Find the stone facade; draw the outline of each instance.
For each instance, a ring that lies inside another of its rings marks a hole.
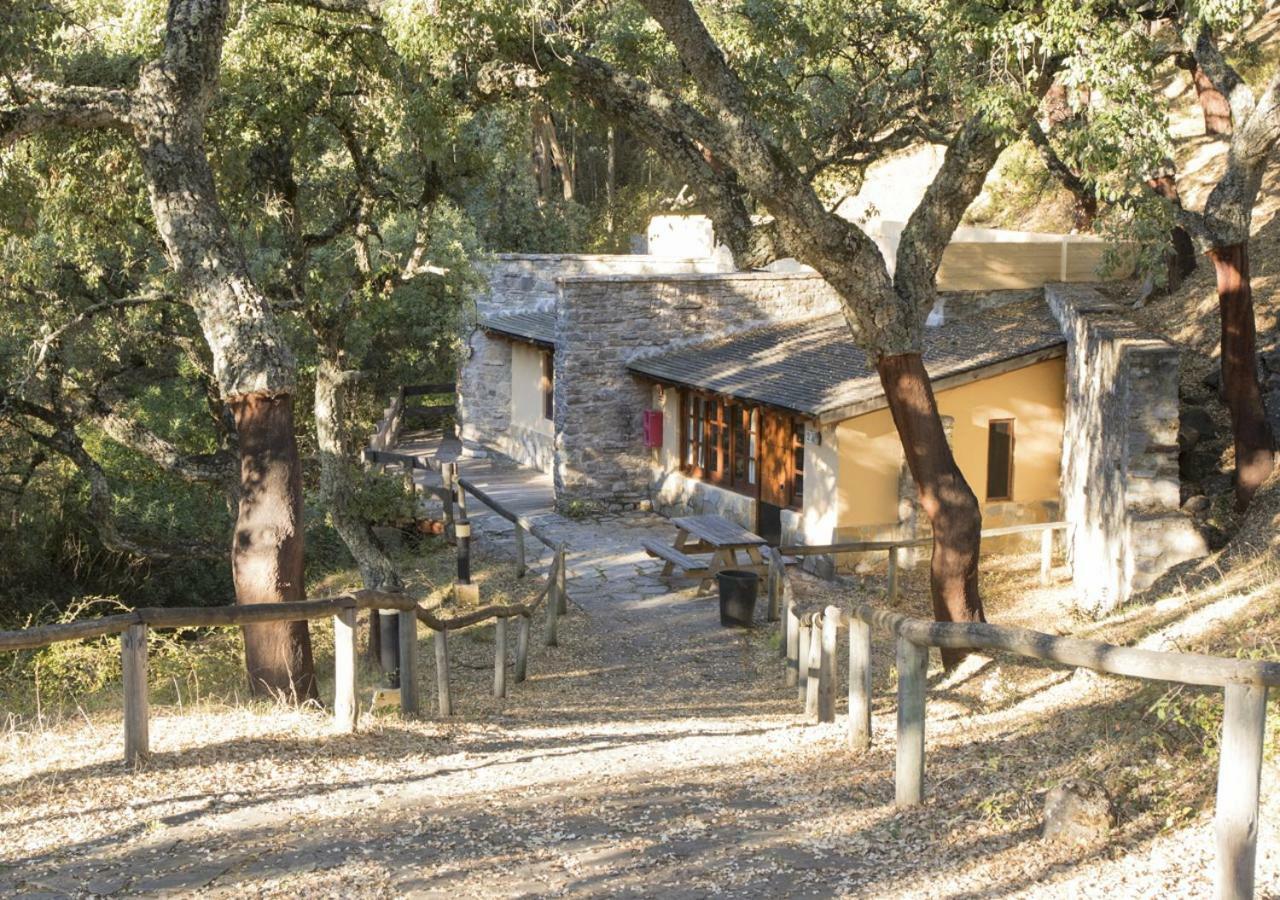
[[[609,509],[650,508],[652,480],[656,477],[651,452],[643,448],[642,412],[650,407],[650,386],[627,372],[626,363],[643,354],[669,350],[678,343],[696,342],[771,322],[834,313],[840,309],[837,296],[822,278],[809,274],[737,273],[720,275],[563,277],[557,306],[555,419],[556,423],[556,462],[554,476],[558,503]]]
[[[487,289],[476,298],[477,318],[531,310],[548,311],[555,308],[558,278],[570,275],[602,275],[717,272],[723,270],[723,264],[712,259],[622,255],[554,254],[502,254],[480,266],[487,275]],[[511,417],[512,352],[510,340],[491,336],[478,328],[472,328],[458,373],[458,416],[460,436],[468,453],[482,455],[486,447],[495,449],[523,463],[550,470],[551,445],[537,437],[513,436]]]
[[[1146,587],[1173,564],[1207,553],[1202,537],[1180,510],[1177,436],[1179,424],[1178,382],[1180,357],[1177,347],[1127,321],[1120,309],[1087,286],[1050,285],[1045,288],[1047,302],[1062,327],[1068,343],[1066,374],[1066,419],[1062,453],[1062,509],[1069,524],[1067,546],[1080,607],[1092,615],[1103,615]]]

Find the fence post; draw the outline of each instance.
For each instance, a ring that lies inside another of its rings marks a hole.
[[[516,550],[516,576],[518,579],[524,577],[527,571],[524,529],[521,523],[518,520],[514,525],[515,542]]]
[[[558,558],[557,579],[557,595],[560,615],[568,614],[567,594],[567,572],[566,545],[562,543],[558,546],[557,553]]]
[[[444,500],[445,532],[447,542],[453,544],[456,540],[454,532],[454,510],[456,483],[456,462],[444,462],[441,466],[442,485],[445,492]]]
[[[544,640],[545,646],[558,646],[558,618],[560,610],[560,604],[558,593],[560,584],[559,575],[560,568],[563,563],[563,550],[558,550],[553,559],[551,569],[548,574],[550,581],[546,602],[546,611]]]
[[[923,794],[925,725],[925,695],[928,655],[928,647],[921,647],[898,635],[897,642],[898,694],[895,788],[895,804],[900,807],[915,805],[922,802]]]
[[[149,756],[149,712],[147,644],[148,640],[148,627],[144,624],[130,625],[121,635],[121,643],[124,707],[124,760],[127,765],[137,765]]]
[[[805,714],[815,722],[819,721],[819,696],[822,685],[823,650],[822,631],[822,618],[820,613],[814,613],[811,621],[809,653],[807,659],[807,674],[805,704]]]
[[[799,677],[799,654],[800,627],[799,620],[793,602],[788,602],[785,611],[785,646],[784,651],[786,659],[785,668],[784,686],[793,688],[797,685]]]
[[[357,681],[357,643],[356,638],[357,610],[354,606],[340,610],[334,617],[334,667],[335,691],[333,708],[335,729],[342,733],[350,733],[356,730],[358,722]]]
[[[1053,544],[1054,533],[1052,529],[1046,528],[1042,531],[1041,540],[1041,552],[1039,580],[1041,585],[1048,585],[1050,581],[1050,575],[1052,566]]]
[[[447,628],[434,632],[434,646],[436,667],[438,702],[439,716],[448,716],[452,714],[452,707],[449,680],[449,666],[447,642]]]
[[[400,703],[402,716],[406,718],[416,718],[420,712],[417,676],[417,619],[416,610],[399,611]]]
[[[854,613],[850,616],[849,639],[849,679],[848,696],[849,718],[849,741],[851,749],[862,752],[870,748],[871,740],[871,627]]]
[[[810,625],[806,617],[801,616],[799,620],[797,643],[797,699],[803,703],[807,697],[807,684],[809,667],[810,639]]]
[[[838,607],[831,605],[824,610],[822,622],[822,653],[820,667],[820,688],[818,708],[818,718],[820,722],[829,723],[835,721],[836,669],[836,655],[841,614]]]
[[[507,619],[503,617],[498,617],[495,623],[494,646],[494,671],[493,692],[494,698],[505,698],[506,694],[507,623]]]
[[[771,622],[779,620],[782,600],[783,580],[785,576],[784,564],[780,551],[776,548],[768,548],[769,556],[768,589],[767,620]],[[784,639],[785,637],[785,624],[784,626]]]
[[[516,644],[516,657],[514,671],[514,680],[517,684],[526,680],[530,624],[530,617],[522,615],[519,620]]]
[[[888,572],[887,576],[888,582],[888,601],[890,605],[896,605],[898,599],[899,589],[899,548],[896,544],[888,548]]]
[[[1262,686],[1234,684],[1226,686],[1215,815],[1218,861],[1218,897],[1231,900],[1253,897],[1258,823],[1258,803],[1265,725],[1267,688]]]

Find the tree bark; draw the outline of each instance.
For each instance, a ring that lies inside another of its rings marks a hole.
[[[933,528],[933,553],[931,565],[931,594],[935,618],[939,621],[983,622],[985,617],[978,589],[978,569],[981,529],[981,510],[977,499],[962,475],[948,443],[921,353],[878,356],[876,365],[910,471],[918,487],[921,506]],[[966,656],[964,650],[942,649],[943,664],[950,670]]]
[[[1275,448],[1273,435],[1267,418],[1257,371],[1256,328],[1251,288],[1247,242],[1212,249],[1209,254],[1215,266],[1221,322],[1221,393],[1231,415],[1236,459],[1236,496],[1238,509],[1245,509],[1275,466]]]
[[[1176,223],[1170,231],[1170,245],[1168,253],[1168,268],[1166,289],[1170,292],[1174,292],[1198,265],[1194,243],[1190,235],[1182,225]],[[1173,175],[1165,172],[1148,179],[1147,184],[1155,193],[1171,202],[1178,209],[1182,208],[1180,194]]]
[[[268,396],[247,393],[230,401],[240,440],[242,490],[232,548],[232,568],[238,604],[289,602],[305,600],[300,466],[294,434],[293,400],[291,395]],[[295,703],[318,698],[310,642],[305,622],[244,625],[246,660],[252,692]]]
[[[1188,53],[1179,57],[1179,65],[1191,74],[1199,105],[1202,110],[1205,131],[1205,135],[1229,135],[1232,131],[1232,115],[1230,103],[1222,91],[1217,87],[1197,61],[1193,54]]]

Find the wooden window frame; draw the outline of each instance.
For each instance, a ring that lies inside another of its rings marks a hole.
[[[986,458],[987,477],[986,494],[986,502],[1012,502],[1015,494],[1015,463],[1016,433],[1015,418],[988,419],[988,442]],[[1008,458],[1006,478],[1007,491],[1005,495],[992,495],[991,490],[991,439],[993,431],[995,425],[1008,425]]]
[[[541,354],[541,366],[542,372],[540,385],[543,403],[543,419],[554,422],[554,388],[555,382],[554,351],[543,350]]]
[[[756,499],[760,497],[762,472],[763,434],[765,407],[708,392],[682,388],[679,392],[679,426],[678,459],[681,472],[700,481]],[[781,449],[787,464],[788,508],[800,510],[803,504],[803,487],[797,490],[796,477],[804,478],[804,466],[797,472],[794,462],[796,449],[804,453],[804,440],[807,423],[802,419],[789,416],[792,438],[790,445]],[[742,455],[738,422],[739,417],[745,423],[740,435],[747,443],[746,457]],[[741,455],[745,463],[743,477],[736,477],[735,465]],[[713,448],[711,438],[713,427],[719,430],[721,440]],[[696,415],[695,406],[702,403],[702,416]],[[691,435],[691,426],[696,421],[696,433]],[[723,436],[727,432],[727,444]]]
[[[803,482],[806,472],[806,468],[802,462],[798,470],[795,463],[796,454],[799,450],[800,458],[803,462],[805,450],[805,439],[807,426],[804,420],[792,417],[792,438],[791,445],[788,449],[788,493],[790,497],[789,509],[801,510],[803,506]]]

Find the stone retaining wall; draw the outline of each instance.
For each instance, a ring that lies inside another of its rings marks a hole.
[[[557,310],[555,419],[556,423],[556,502],[608,509],[650,508],[653,453],[643,448],[642,413],[651,403],[650,386],[627,372],[626,363],[641,355],[668,350],[680,343],[695,342],[779,320],[794,320],[839,311],[839,299],[823,279],[813,274],[733,273],[719,275],[568,277],[561,280]]]
[[[1080,608],[1093,615],[1103,615],[1145,588],[1172,565],[1207,553],[1203,540],[1188,517],[1180,511],[1177,435],[1179,424],[1179,350],[1165,339],[1144,331],[1124,317],[1122,310],[1088,286],[1048,285],[1045,298],[1067,337],[1066,402],[1062,473],[1063,512],[1069,524],[1067,546]]]

